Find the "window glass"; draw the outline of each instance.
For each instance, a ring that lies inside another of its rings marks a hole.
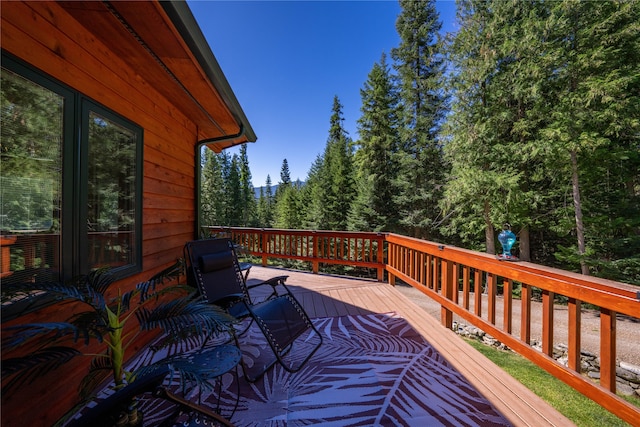
[[[62,157],[64,97],[52,91],[3,68],[1,78],[1,108],[0,227],[0,241],[2,254],[1,277],[3,281],[59,280],[60,276],[61,211],[62,199]]]
[[[3,53],[1,70],[0,209],[0,279],[3,284],[20,284],[2,287],[2,317],[3,321],[47,302],[42,298],[28,298],[30,284],[40,281],[67,281],[98,267],[114,267],[114,274],[119,278],[141,271],[142,187],[142,128],[9,55]]]
[[[88,119],[88,169],[87,230],[89,250],[89,268],[111,266],[116,267],[135,263],[136,187],[136,160],[137,134],[113,121],[91,110]]]

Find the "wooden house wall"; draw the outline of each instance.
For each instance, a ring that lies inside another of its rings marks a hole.
[[[194,147],[198,138],[196,126],[144,80],[143,70],[133,70],[54,2],[2,2],[1,38],[2,48],[117,113],[140,125],[144,129],[143,202],[143,273],[126,279],[119,285],[125,290],[182,257],[183,243],[193,238],[195,220],[194,193]],[[69,364],[38,380],[25,390],[2,398],[2,426],[47,426],[52,424],[76,403],[78,382],[86,372],[87,359],[77,364]],[[50,307],[28,315],[28,321],[52,320],[58,313]],[[139,348],[132,348],[127,354],[131,355]],[[69,307],[64,314],[65,318],[73,308]]]

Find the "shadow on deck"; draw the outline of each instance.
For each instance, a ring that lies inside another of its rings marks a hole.
[[[389,284],[376,281],[254,266],[250,271],[249,282],[284,274],[289,276],[287,284],[312,318],[333,318],[345,316],[357,316],[366,322],[383,317],[404,319],[437,355],[436,359],[429,360],[429,365],[433,367],[440,361],[450,370],[451,384],[461,378],[470,386],[470,397],[460,399],[473,402],[477,393],[490,407],[478,410],[485,412],[483,416],[477,417],[473,416],[465,421],[457,418],[447,419],[447,414],[437,414],[442,408],[434,399],[447,400],[457,397],[447,387],[436,390],[429,387],[439,387],[427,371],[423,371],[426,375],[417,378],[416,384],[428,392],[424,397],[426,407],[432,404],[432,421],[437,420],[444,425],[493,425],[505,423],[517,426],[573,425],[573,423],[466,343],[452,331],[445,328],[427,313]],[[408,411],[402,419],[402,425],[432,425],[417,419],[411,420]],[[231,420],[240,425],[245,425],[241,411]],[[490,420],[492,412],[500,414],[500,419]],[[465,411],[474,411],[471,404]],[[290,401],[295,401],[296,396],[289,396]],[[303,399],[310,399],[307,394]],[[475,402],[475,407],[482,407]]]

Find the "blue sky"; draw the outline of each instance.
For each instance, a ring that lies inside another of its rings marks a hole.
[[[283,159],[287,159],[292,180],[305,180],[312,163],[325,149],[333,99],[336,94],[343,106],[344,126],[353,140],[358,138],[356,121],[360,116],[361,99],[360,92],[375,62],[379,61],[383,52],[389,57],[391,48],[400,45],[394,22],[401,10],[397,1],[211,1],[199,0],[188,3],[226,77],[258,137],[258,142],[247,145],[253,186],[264,186],[268,174],[273,184],[278,184]],[[455,29],[455,1],[436,2],[444,32]]]

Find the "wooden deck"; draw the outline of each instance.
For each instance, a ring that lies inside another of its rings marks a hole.
[[[494,364],[459,337],[452,331],[445,328],[433,317],[387,283],[368,280],[252,266],[248,280],[265,279],[279,275],[288,275],[287,285],[294,293],[311,317],[328,317],[359,314],[396,312],[404,318],[488,400],[515,426],[570,426],[574,424],[544,401]]]

